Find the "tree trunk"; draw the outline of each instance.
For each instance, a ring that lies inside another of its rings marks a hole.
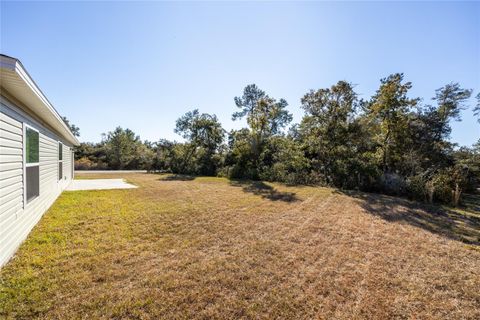
[[[429,204],[433,203],[433,198],[435,189],[434,185],[432,181],[428,181],[425,186],[427,193],[427,199]]]
[[[383,171],[385,174],[388,170],[387,160],[388,158],[388,143],[390,134],[390,130],[388,130],[384,140],[383,143]]]
[[[193,154],[196,148],[194,145],[193,147],[184,159],[184,161],[182,163],[182,172],[180,173],[185,173],[186,166]]]
[[[461,194],[462,192],[460,188],[458,183],[456,183],[455,188],[455,190],[452,190],[452,202],[455,207],[459,205]]]

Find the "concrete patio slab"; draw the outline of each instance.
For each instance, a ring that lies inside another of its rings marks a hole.
[[[93,190],[98,190],[119,189],[128,189],[137,188],[137,186],[128,183],[123,179],[88,179],[84,180],[73,180],[67,188],[66,191]]]

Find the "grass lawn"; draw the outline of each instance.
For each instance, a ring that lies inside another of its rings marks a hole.
[[[148,174],[126,174],[87,174],[83,178],[123,177],[137,185],[139,189],[64,192],[24,242],[14,259],[0,271],[0,318],[41,318],[76,319],[109,318],[142,319],[279,318],[286,319],[339,318],[343,319],[370,318],[480,318],[480,211],[475,198],[470,198],[470,207],[454,210],[448,208],[426,207],[401,199],[362,193],[342,193],[333,189],[306,187],[289,187],[277,184],[229,181],[221,178],[195,178]]]

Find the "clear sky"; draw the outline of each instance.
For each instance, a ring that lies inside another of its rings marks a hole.
[[[330,86],[341,79],[357,84],[356,91],[366,99],[378,88],[379,79],[395,72],[404,72],[406,79],[414,84],[410,95],[424,97],[428,104],[436,89],[452,81],[474,90],[474,95],[480,91],[480,2],[460,3],[407,2],[401,3],[327,3],[323,2],[289,3],[247,3],[73,2],[26,3],[1,1],[1,52],[19,58],[37,83],[60,113],[66,116],[81,129],[80,141],[100,141],[101,133],[113,130],[118,125],[132,129],[144,139],[155,141],[161,138],[181,140],[173,131],[175,120],[187,111],[197,108],[202,112],[215,113],[226,129],[239,128],[243,123],[231,122],[231,114],[235,111],[233,97],[239,95],[247,84],[255,83],[273,97],[287,99],[295,122],[299,122],[303,114],[299,100],[308,90]],[[472,97],[469,110],[463,111],[463,122],[453,124],[452,141],[471,146],[480,136],[480,126],[472,116],[474,101]]]

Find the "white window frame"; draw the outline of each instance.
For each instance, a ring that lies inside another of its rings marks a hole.
[[[75,154],[73,148],[69,148],[71,149],[71,160],[70,158],[71,164],[71,180],[73,180],[75,175],[75,171],[74,167],[75,163]]]
[[[64,154],[63,150],[65,146],[61,141],[58,141],[57,148],[58,165],[57,166],[57,182],[64,180],[65,175],[63,171],[64,163]],[[59,166],[61,162],[62,168],[62,177],[60,177],[59,173]],[[62,147],[62,158],[60,161],[60,144]]]
[[[40,171],[40,131],[34,127],[26,123],[23,123],[23,205],[24,209],[25,207],[33,202],[40,197],[40,189],[39,191],[39,195],[27,202],[27,187],[26,168],[29,167],[38,166]],[[27,139],[26,134],[27,128],[29,129],[37,132],[39,136],[39,148],[38,153],[39,151],[38,158],[39,156],[38,162],[34,163],[27,163],[26,160],[26,143]],[[40,185],[40,180],[39,182]],[[39,178],[40,179],[40,175]]]

